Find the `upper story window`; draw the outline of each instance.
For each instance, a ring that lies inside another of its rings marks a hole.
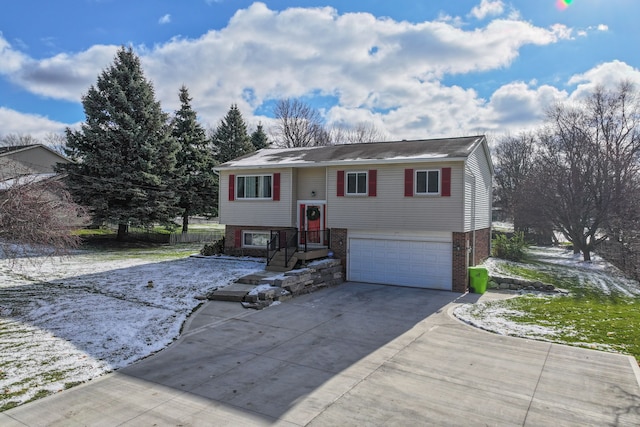
[[[244,176],[236,176],[236,199],[272,199],[272,175],[248,175]]]
[[[368,195],[367,186],[367,180],[368,176],[367,172],[346,172],[346,195]]]
[[[419,170],[415,172],[415,195],[438,195],[440,192],[440,170]]]

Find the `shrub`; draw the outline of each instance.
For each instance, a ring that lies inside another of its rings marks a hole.
[[[214,242],[209,244],[205,244],[204,247],[200,250],[200,254],[204,256],[209,256],[223,254],[224,252],[224,244],[225,240],[223,236],[222,238]]]
[[[510,238],[503,234],[497,234],[495,239],[492,242],[492,256],[514,261],[521,261],[524,257],[527,244],[524,237],[524,233],[520,232],[515,232]]]

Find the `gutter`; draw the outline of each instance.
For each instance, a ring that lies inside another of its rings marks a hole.
[[[269,164],[255,165],[234,165],[215,167],[213,171],[232,170],[244,170],[294,168],[304,168],[321,167],[340,166],[379,165],[396,164],[425,163],[460,162],[466,162],[467,157],[434,157],[430,158],[414,158],[382,159],[341,160],[316,162],[295,163],[297,162],[285,163],[274,162]]]

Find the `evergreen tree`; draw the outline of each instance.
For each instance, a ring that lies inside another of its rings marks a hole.
[[[259,150],[267,147],[270,145],[266,134],[263,129],[261,122],[255,131],[251,134],[251,142],[255,149],[255,150]]]
[[[180,146],[180,150],[177,155],[176,181],[176,190],[179,196],[178,206],[182,209],[182,233],[188,232],[188,224],[189,216],[198,214],[215,215],[217,208],[217,178],[213,170],[215,163],[210,147],[210,142],[203,127],[198,123],[196,113],[190,105],[191,100],[186,87],[182,86],[179,92],[181,107],[175,114],[172,127],[172,134]]]
[[[156,101],[152,84],[144,78],[139,59],[131,49],[122,47],[116,54],[113,64],[99,75],[96,85],[92,85],[82,99],[86,120],[79,131],[66,130],[67,140],[66,154],[76,162],[60,166],[60,170],[66,173],[66,182],[70,191],[77,202],[90,208],[95,221],[118,223],[118,240],[124,239],[129,225],[148,226],[157,223],[168,223],[177,213],[176,196],[171,187],[176,161],[177,145],[171,134],[167,115],[162,112],[160,103]]]
[[[224,119],[223,119],[213,135],[214,154],[217,162],[223,163],[236,158],[255,151],[247,131],[247,127],[237,105],[233,104]]]

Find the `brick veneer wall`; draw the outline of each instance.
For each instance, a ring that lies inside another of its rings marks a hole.
[[[454,232],[452,236],[452,292],[466,293],[468,289],[468,250],[467,243],[470,235],[467,233]]]
[[[262,231],[279,230],[291,230],[290,228],[276,227],[252,226],[245,226],[225,225],[225,254],[236,256],[244,256],[267,257],[267,252],[266,248],[248,248],[242,247],[242,242],[236,242],[236,230],[258,230]]]
[[[475,259],[471,260],[471,265],[476,265],[480,264],[486,260],[490,256],[491,240],[491,228],[486,228],[484,229],[476,230],[475,235]],[[473,240],[473,233],[469,233],[470,235],[470,242],[474,241]]]
[[[347,249],[347,240],[348,234],[347,229],[337,228],[332,228],[330,231],[330,248],[334,254],[334,258],[341,260],[342,270],[345,277],[346,277]]]
[[[490,228],[475,230],[475,251],[471,250],[471,246],[474,242],[474,233],[470,232],[462,233],[454,232],[452,238],[453,242],[452,279],[452,291],[464,293],[469,290],[468,270],[468,266],[474,266],[481,263],[490,256],[491,232]]]

